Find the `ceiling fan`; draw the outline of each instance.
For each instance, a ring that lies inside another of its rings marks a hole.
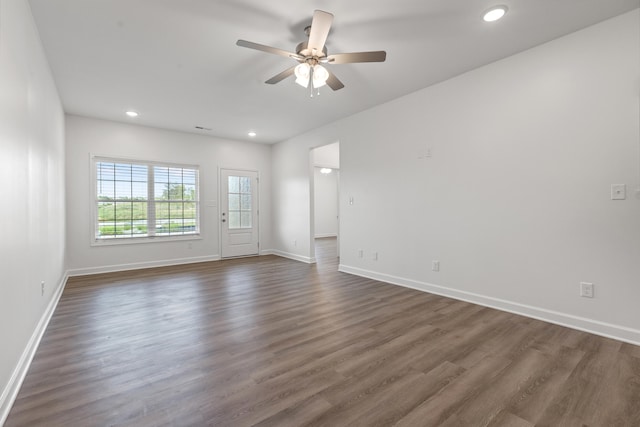
[[[309,39],[297,45],[295,53],[264,45],[243,40],[238,40],[236,44],[240,46],[295,59],[299,64],[293,66],[274,76],[264,83],[275,84],[295,74],[296,83],[311,90],[311,96],[313,96],[313,90],[326,85],[335,91],[341,89],[345,85],[331,72],[321,64],[338,64],[372,62],[384,62],[386,58],[386,51],[380,51],[328,54],[325,44],[328,35],[334,18],[333,14],[319,10],[315,10],[311,25],[304,29]]]

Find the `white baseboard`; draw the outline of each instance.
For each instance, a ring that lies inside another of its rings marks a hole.
[[[12,374],[8,383],[5,387],[0,396],[0,427],[4,424],[7,418],[28,371],[36,351],[63,292],[66,282],[69,276],[67,271],[57,286],[50,301],[42,315],[25,348]]]
[[[532,318],[621,341],[640,346],[640,330],[612,324],[564,313],[482,295],[409,279],[340,264],[339,271],[384,282],[426,292],[472,303]]]
[[[211,256],[207,256],[183,258],[164,260],[133,263],[84,268],[72,269],[68,271],[69,277],[106,273],[132,270],[179,265],[196,263],[214,261],[218,261],[222,258],[218,255]]]
[[[303,262],[308,264],[312,264],[316,263],[316,261],[315,257],[313,258],[290,253],[278,250],[271,250],[272,254],[297,261]]]

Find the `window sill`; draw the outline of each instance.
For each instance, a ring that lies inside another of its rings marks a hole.
[[[139,237],[125,238],[92,239],[91,247],[128,245],[137,244],[162,243],[187,241],[202,240],[201,234],[189,234],[191,235],[169,236]]]

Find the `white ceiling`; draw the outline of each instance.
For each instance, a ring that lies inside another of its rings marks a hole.
[[[299,1],[295,0],[29,0],[66,112],[86,116],[235,139],[270,143],[277,142],[409,93],[633,9],[640,6],[640,0],[337,0]],[[276,85],[265,85],[264,80],[295,64],[295,60],[235,46],[237,38],[292,51],[305,37],[303,30],[309,23],[315,8],[331,12],[336,16],[327,42],[328,53],[387,50],[387,61],[383,63],[328,65],[347,87],[335,92],[323,87],[320,97],[309,98],[308,92],[289,78]],[[497,4],[507,4],[510,12],[500,21],[489,24],[481,20],[482,12]],[[132,120],[123,114],[128,109],[137,110],[141,116]],[[259,135],[252,139],[246,135],[250,129]],[[212,131],[197,131],[194,126],[207,127]]]

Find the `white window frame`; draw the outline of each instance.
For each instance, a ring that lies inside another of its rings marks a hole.
[[[91,183],[91,201],[92,205],[91,214],[91,245],[94,246],[165,242],[184,240],[201,240],[201,230],[200,211],[201,207],[200,198],[200,170],[199,165],[144,160],[122,157],[115,157],[96,155],[90,155]],[[100,162],[143,165],[148,167],[147,192],[147,234],[116,237],[98,237],[98,210],[97,165]],[[187,169],[196,171],[195,181],[196,191],[195,197],[196,211],[196,228],[195,232],[170,235],[155,235],[155,229],[151,225],[155,223],[154,175],[153,171],[154,167],[163,167]]]

